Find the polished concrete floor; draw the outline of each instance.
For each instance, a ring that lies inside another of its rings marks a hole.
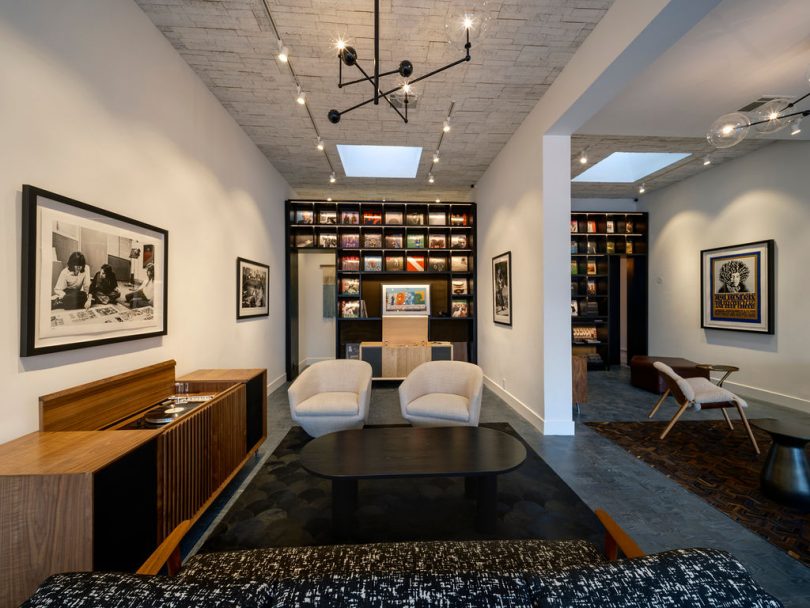
[[[712,547],[730,551],[748,568],[754,578],[789,608],[810,608],[810,569],[739,524],[701,499],[583,424],[587,421],[644,420],[656,396],[629,386],[629,370],[615,368],[609,372],[589,372],[589,400],[575,416],[576,432],[574,437],[544,436],[489,390],[485,390],[481,422],[508,422],[591,508],[601,507],[610,513],[648,553],[680,547]],[[268,437],[257,457],[238,477],[198,524],[183,547],[186,555],[195,552],[223,514],[248,483],[264,459],[273,451],[292,425],[284,386],[271,394],[268,403]],[[402,423],[397,393],[395,388],[374,388],[369,419],[370,424]],[[759,402],[750,402],[749,418],[809,419],[807,414]],[[689,412],[682,419],[721,419],[720,411]],[[675,412],[675,402],[670,398],[659,411],[657,418],[665,421]]]

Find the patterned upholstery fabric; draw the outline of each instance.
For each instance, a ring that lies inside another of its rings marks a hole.
[[[406,574],[371,576],[363,574],[327,577],[303,583],[289,580],[276,583],[276,597],[273,607],[286,608],[295,606],[348,607],[377,607],[382,608],[397,607],[430,607],[531,608],[530,584],[520,576],[504,576],[478,572],[458,574]]]
[[[743,566],[726,552],[706,549],[686,549],[666,552],[629,560],[622,560],[570,570],[556,575],[535,578],[533,592],[539,608],[573,608],[597,606],[601,608],[695,608],[702,607],[733,608],[777,608],[783,606],[780,602],[765,592],[751,578]]]
[[[243,581],[219,581],[215,584],[157,576],[142,576],[130,574],[80,572],[53,575],[43,582],[32,597],[22,604],[20,608],[144,608],[148,607],[195,608],[228,608],[245,607],[260,608],[273,605],[271,587],[267,582]]]
[[[266,581],[314,578],[361,573],[365,576],[407,574],[452,574],[473,572],[503,575],[528,573],[549,574],[584,565],[602,563],[605,559],[593,545],[585,541],[549,541],[533,540],[459,541],[442,541],[273,548],[202,554],[195,555],[185,564],[178,577],[201,580],[244,578]]]

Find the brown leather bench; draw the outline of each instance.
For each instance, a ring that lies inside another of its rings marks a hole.
[[[631,385],[658,394],[664,393],[667,388],[666,383],[652,364],[659,361],[668,365],[681,377],[700,377],[709,378],[709,370],[697,368],[696,363],[688,359],[673,357],[654,357],[637,355],[632,358],[630,363],[631,375]]]

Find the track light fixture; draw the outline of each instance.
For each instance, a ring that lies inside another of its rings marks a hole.
[[[334,184],[336,181],[336,175],[334,171],[333,170],[330,174],[329,180],[330,184]]]
[[[289,59],[289,49],[284,45],[282,40],[280,38],[278,41],[278,51],[277,58],[283,63],[287,63]]]
[[[710,156],[705,156],[703,160],[703,164],[704,166],[708,166],[711,165],[712,161]]]
[[[303,92],[300,85],[297,85],[297,91],[296,102],[300,105],[305,105],[306,103],[306,96],[305,92]]]
[[[431,185],[432,184],[435,182],[435,179],[432,173],[429,173],[428,176],[428,181]]]
[[[382,90],[380,78],[396,74],[405,79],[410,79],[414,71],[413,62],[404,58],[395,69],[380,72],[380,0],[374,0],[374,46],[373,71],[370,75],[359,63],[356,49],[348,44],[343,39],[339,39],[336,44],[339,68],[338,88],[359,83],[371,83],[374,92],[372,97],[345,110],[331,109],[327,115],[331,123],[336,124],[340,122],[342,115],[373,102],[377,106],[381,98],[408,124],[408,105],[414,84],[445,70],[471,60],[470,49],[471,49],[470,32],[476,25],[476,19],[472,13],[465,13],[459,20],[458,26],[463,28],[465,39],[465,53],[463,57],[444,66],[429,72],[386,91]],[[343,65],[350,68],[355,66],[363,76],[355,80],[343,82]],[[404,113],[389,100],[389,96],[400,91],[403,97]]]
[[[449,133],[451,129],[450,120],[449,116],[444,122],[443,125],[443,132],[445,133]]]
[[[440,162],[440,154],[438,148],[434,153],[432,158],[432,162],[435,164]]]
[[[440,203],[441,201],[441,199],[437,198],[436,200],[435,198],[435,203]]]
[[[319,151],[323,151],[324,149],[324,144],[321,137],[319,136],[318,135],[316,142],[316,147]]]
[[[579,156],[579,160],[580,164],[584,165],[588,163],[588,158],[586,150],[583,150]]]
[[[641,194],[644,194],[646,191],[645,185],[643,182],[639,187],[638,191],[640,195]]]
[[[729,148],[744,140],[752,128],[758,133],[763,134],[774,133],[790,125],[792,136],[801,132],[799,125],[803,117],[810,115],[810,109],[796,111],[792,111],[796,105],[810,97],[810,91],[792,102],[789,98],[779,98],[773,99],[755,109],[753,112],[734,112],[722,116],[713,122],[707,133],[707,141],[717,148]]]

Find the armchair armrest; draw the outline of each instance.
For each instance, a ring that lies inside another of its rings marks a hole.
[[[288,397],[290,406],[293,407],[315,395],[318,391],[317,383],[312,375],[311,368],[306,368],[301,374],[292,384],[288,390]]]

